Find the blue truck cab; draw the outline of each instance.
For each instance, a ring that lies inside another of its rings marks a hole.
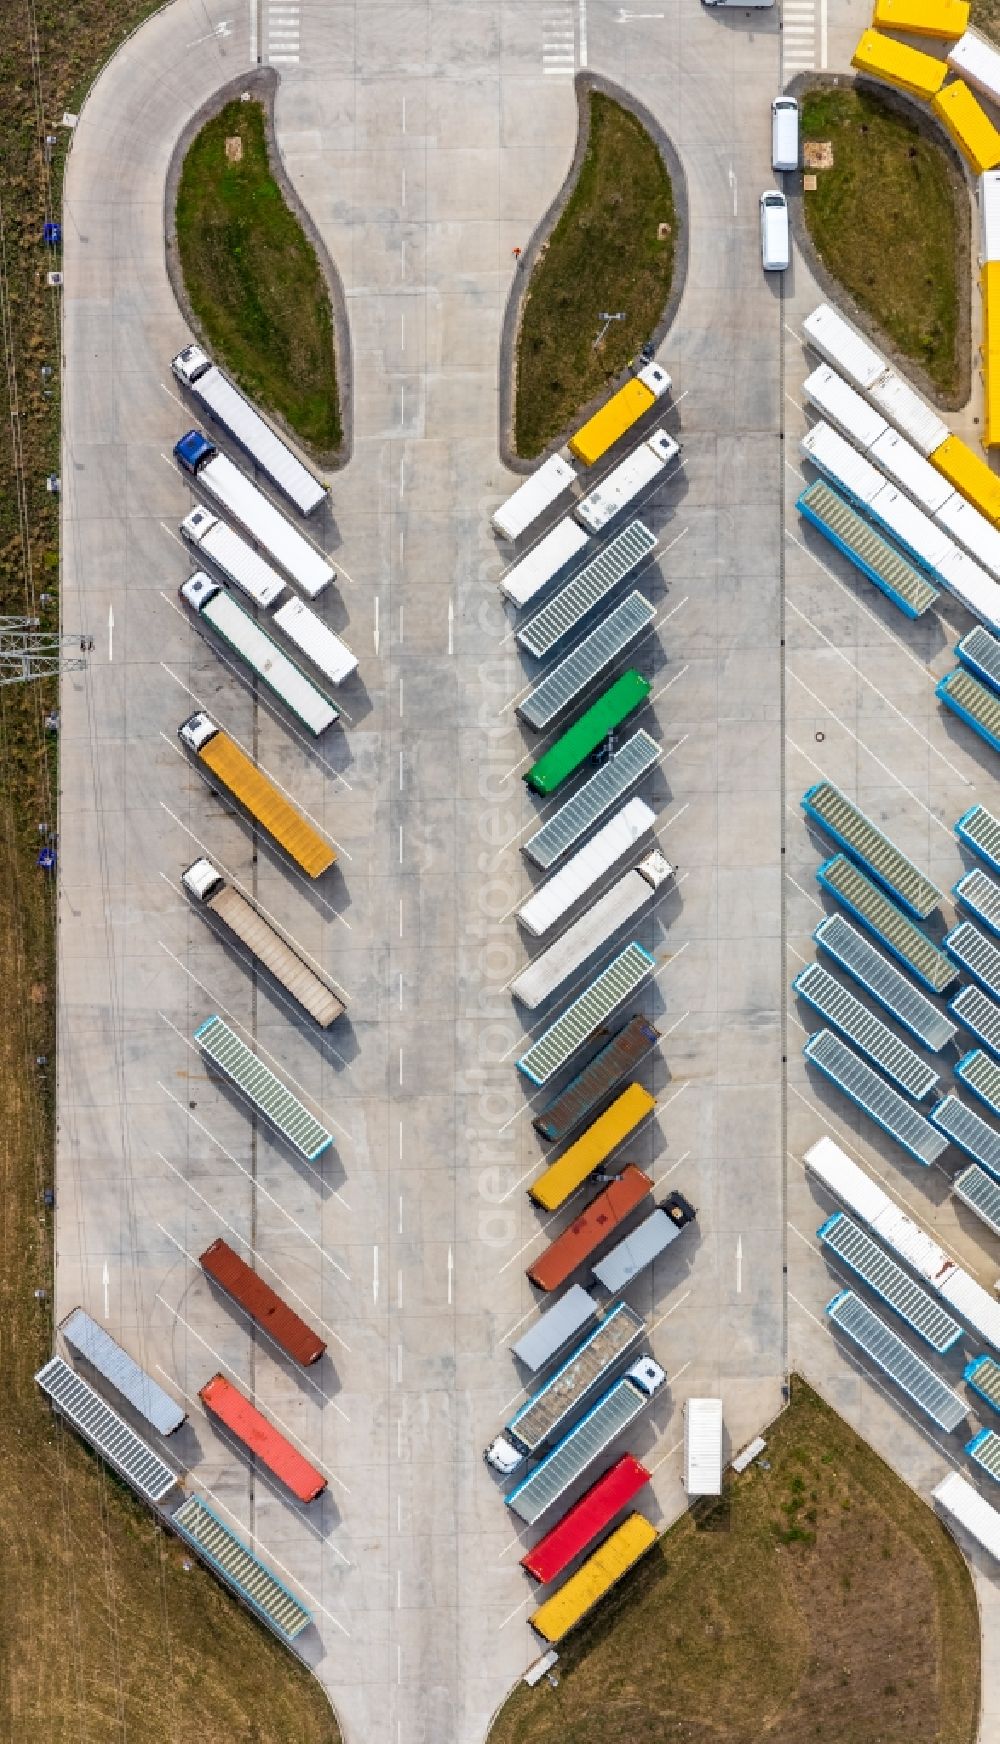
[[[175,444],[173,451],[175,457],[182,468],[192,474],[196,474],[204,463],[214,457],[217,451],[214,445],[197,429],[192,429]]]

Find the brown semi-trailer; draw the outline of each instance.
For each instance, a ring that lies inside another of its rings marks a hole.
[[[325,1343],[221,1237],[200,1255],[200,1263],[205,1272],[293,1359],[303,1365],[313,1364],[321,1358],[327,1348]]]

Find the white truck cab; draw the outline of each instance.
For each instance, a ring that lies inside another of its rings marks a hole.
[[[196,344],[190,344],[172,359],[171,368],[176,378],[184,384],[189,385],[198,380],[211,366],[211,360]]]
[[[208,858],[199,858],[181,874],[181,882],[190,895],[200,902],[205,902],[224,881],[222,876]]]
[[[197,712],[185,720],[178,728],[178,736],[189,749],[196,753],[220,730],[205,712]]]

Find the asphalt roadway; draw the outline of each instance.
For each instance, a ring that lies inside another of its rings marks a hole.
[[[949,1458],[857,1371],[819,1322],[831,1277],[815,1252],[816,1206],[797,1159],[821,1129],[844,1133],[878,1167],[898,1167],[800,1068],[801,1025],[785,991],[818,917],[799,795],[819,768],[875,807],[939,882],[958,875],[952,819],[995,786],[972,738],[939,716],[928,677],[946,669],[952,624],[907,625],[802,536],[793,510],[805,358],[795,327],[818,297],[799,258],[781,286],[760,273],[756,195],[770,184],[768,104],[784,77],[777,16],[716,13],[672,0],[633,12],[600,1],[246,6],[174,0],[111,61],[83,110],[70,157],[65,210],[64,620],[96,638],[88,672],[63,681],[61,738],[57,1318],[81,1301],[189,1407],[190,1421],[169,1446],[175,1461],[312,1609],[317,1627],[301,1643],[357,1744],[471,1744],[535,1651],[519,1537],[480,1451],[522,1396],[508,1346],[537,1310],[522,1268],[550,1234],[523,1191],[541,1156],[515,1063],[525,1030],[505,986],[527,953],[510,912],[532,885],[520,847],[538,809],[518,777],[529,746],[510,706],[527,681],[495,583],[507,559],[489,530],[489,513],[516,482],[497,460],[497,355],[514,260],[560,187],[575,146],[574,72],[587,65],[638,96],[670,136],[685,171],[690,229],[687,289],[660,356],[675,384],[666,424],[682,441],[681,465],[642,510],[660,545],[640,584],[658,607],[656,634],[637,651],[654,693],[640,720],[663,745],[662,765],[644,788],[677,879],[639,930],[658,962],[653,987],[637,1000],[664,1035],[642,1072],[659,1108],[626,1154],[698,1206],[698,1228],[631,1290],[671,1381],[628,1444],[655,1469],[650,1515],[664,1525],[681,1511],[682,1402],[692,1394],[721,1393],[732,1452],[779,1411],[788,1370],[798,1364],[924,1493]],[[202,102],[261,58],[278,66],[277,137],[288,170],[343,277],[354,353],[354,453],[317,531],[341,572],[322,610],[360,658],[360,676],[342,690],[346,719],[315,749],[251,691],[185,615],[176,590],[190,569],[176,527],[193,500],[169,449],[197,417],[173,384],[168,361],[187,339],[163,265],[163,189],[173,145]],[[189,908],[177,875],[203,851],[234,876],[347,991],[348,1017],[320,1039]],[[339,848],[334,872],[310,887],[208,789],[176,742],[176,725],[205,706],[304,807]],[[224,1014],[332,1127],[334,1160],[303,1168],[205,1072],[190,1037],[211,1011]],[[257,1263],[330,1342],[325,1364],[303,1378],[207,1288],[196,1255],[221,1233]],[[321,1503],[297,1508],[210,1426],[195,1395],[217,1368],[248,1389],[331,1478]],[[855,21],[821,8],[808,53],[846,65]],[[990,1279],[982,1243],[940,1194],[921,1205]]]

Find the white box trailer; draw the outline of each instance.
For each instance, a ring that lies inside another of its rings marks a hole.
[[[165,1437],[173,1433],[186,1421],[186,1412],[123,1348],[106,1330],[81,1308],[77,1306],[62,1323],[59,1329],[70,1348],[94,1368],[129,1403],[148,1425]]]
[[[1000,51],[983,37],[972,30],[968,30],[948,49],[947,60],[949,67],[967,83],[996,103],[1000,103]]]
[[[551,878],[529,897],[518,912],[518,920],[537,937],[541,937],[655,825],[655,812],[645,801],[635,798],[630,800]]]
[[[180,524],[182,536],[213,563],[223,575],[261,608],[270,608],[287,590],[288,583],[229,526],[203,506],[198,506],[188,514]]]
[[[885,486],[885,480],[876,467],[826,422],[820,421],[807,431],[800,443],[801,453],[825,476],[861,507],[867,507]]]
[[[868,402],[864,397],[828,364],[822,363],[808,376],[802,386],[805,397],[825,421],[864,452],[889,429],[887,422]]]
[[[941,564],[952,554],[957,554],[955,545],[941,526],[922,511],[896,486],[884,482],[883,487],[867,506],[869,512],[895,539],[901,547],[933,574],[938,574]]]
[[[674,1192],[621,1240],[592,1268],[594,1277],[613,1295],[625,1290],[632,1281],[669,1247],[696,1217],[695,1208],[679,1193]]]
[[[895,370],[886,369],[884,373],[868,390],[868,395],[874,405],[899,432],[910,440],[920,453],[926,457],[934,453],[947,439],[950,433],[947,426],[912,387]]]
[[[721,1398],[688,1398],[684,1410],[684,1488],[689,1497],[721,1495],[722,1487],[723,1457],[723,1412]]]
[[[626,873],[550,946],[532,961],[512,982],[511,991],[514,998],[531,1010],[540,1006],[601,947],[612,938],[641,911],[653,894],[672,874],[672,866],[655,850],[636,868]]]
[[[340,712],[232,597],[200,571],[183,583],[179,591],[182,597],[242,659],[251,670],[289,709],[314,736],[318,736],[337,720]]]
[[[969,502],[956,491],[936,514],[935,518],[956,542],[996,579],[1000,579],[1000,532]]]
[[[572,1286],[565,1295],[548,1308],[512,1348],[513,1356],[535,1374],[557,1356],[598,1314],[598,1305],[583,1287],[578,1284]]]
[[[176,378],[185,385],[204,410],[217,421],[304,516],[313,513],[327,497],[327,491],[230,380],[197,345],[191,344],[173,358],[171,367]]]
[[[210,860],[201,857],[184,871],[181,878],[183,887],[199,906],[211,913],[229,935],[267,969],[306,1013],[323,1028],[328,1028],[344,1011],[345,1005],[315,970],[307,964],[252,902],[224,878]]]
[[[979,179],[978,199],[980,223],[980,263],[1000,262],[1000,170],[994,169],[985,172]]]
[[[357,670],[358,662],[350,649],[312,610],[296,597],[291,597],[274,613],[274,621],[289,639],[333,685],[342,683]]]
[[[966,1533],[995,1559],[1000,1561],[1000,1514],[959,1471],[951,1470],[933,1489],[932,1496],[939,1508]]]
[[[665,431],[660,428],[643,442],[605,477],[576,507],[573,513],[591,532],[599,533],[644,490],[661,477],[670,461],[679,453],[679,443]]]
[[[865,394],[886,370],[886,361],[847,320],[829,305],[821,304],[803,321],[803,331],[810,346],[856,388]]]
[[[324,555],[303,536],[259,488],[226,456],[221,453],[197,431],[191,431],[174,446],[174,453],[182,468],[194,477],[198,485],[240,525],[310,598],[315,597],[334,580],[335,571]]]
[[[887,428],[868,448],[868,459],[879,468],[891,482],[905,492],[928,515],[935,516],[955,493],[954,488],[945,477],[922,456],[907,439],[891,428]]]
[[[950,593],[957,599],[976,617],[993,629],[1000,629],[1000,584],[989,575],[967,554],[952,545],[950,551],[936,564],[935,573]]]
[[[500,578],[500,590],[516,606],[524,606],[560,575],[590,544],[589,536],[570,516],[560,521],[530,550]]]
[[[550,507],[570,488],[577,476],[575,467],[559,455],[553,455],[517,488],[514,492],[492,515],[492,524],[496,531],[509,540],[515,541]]]

